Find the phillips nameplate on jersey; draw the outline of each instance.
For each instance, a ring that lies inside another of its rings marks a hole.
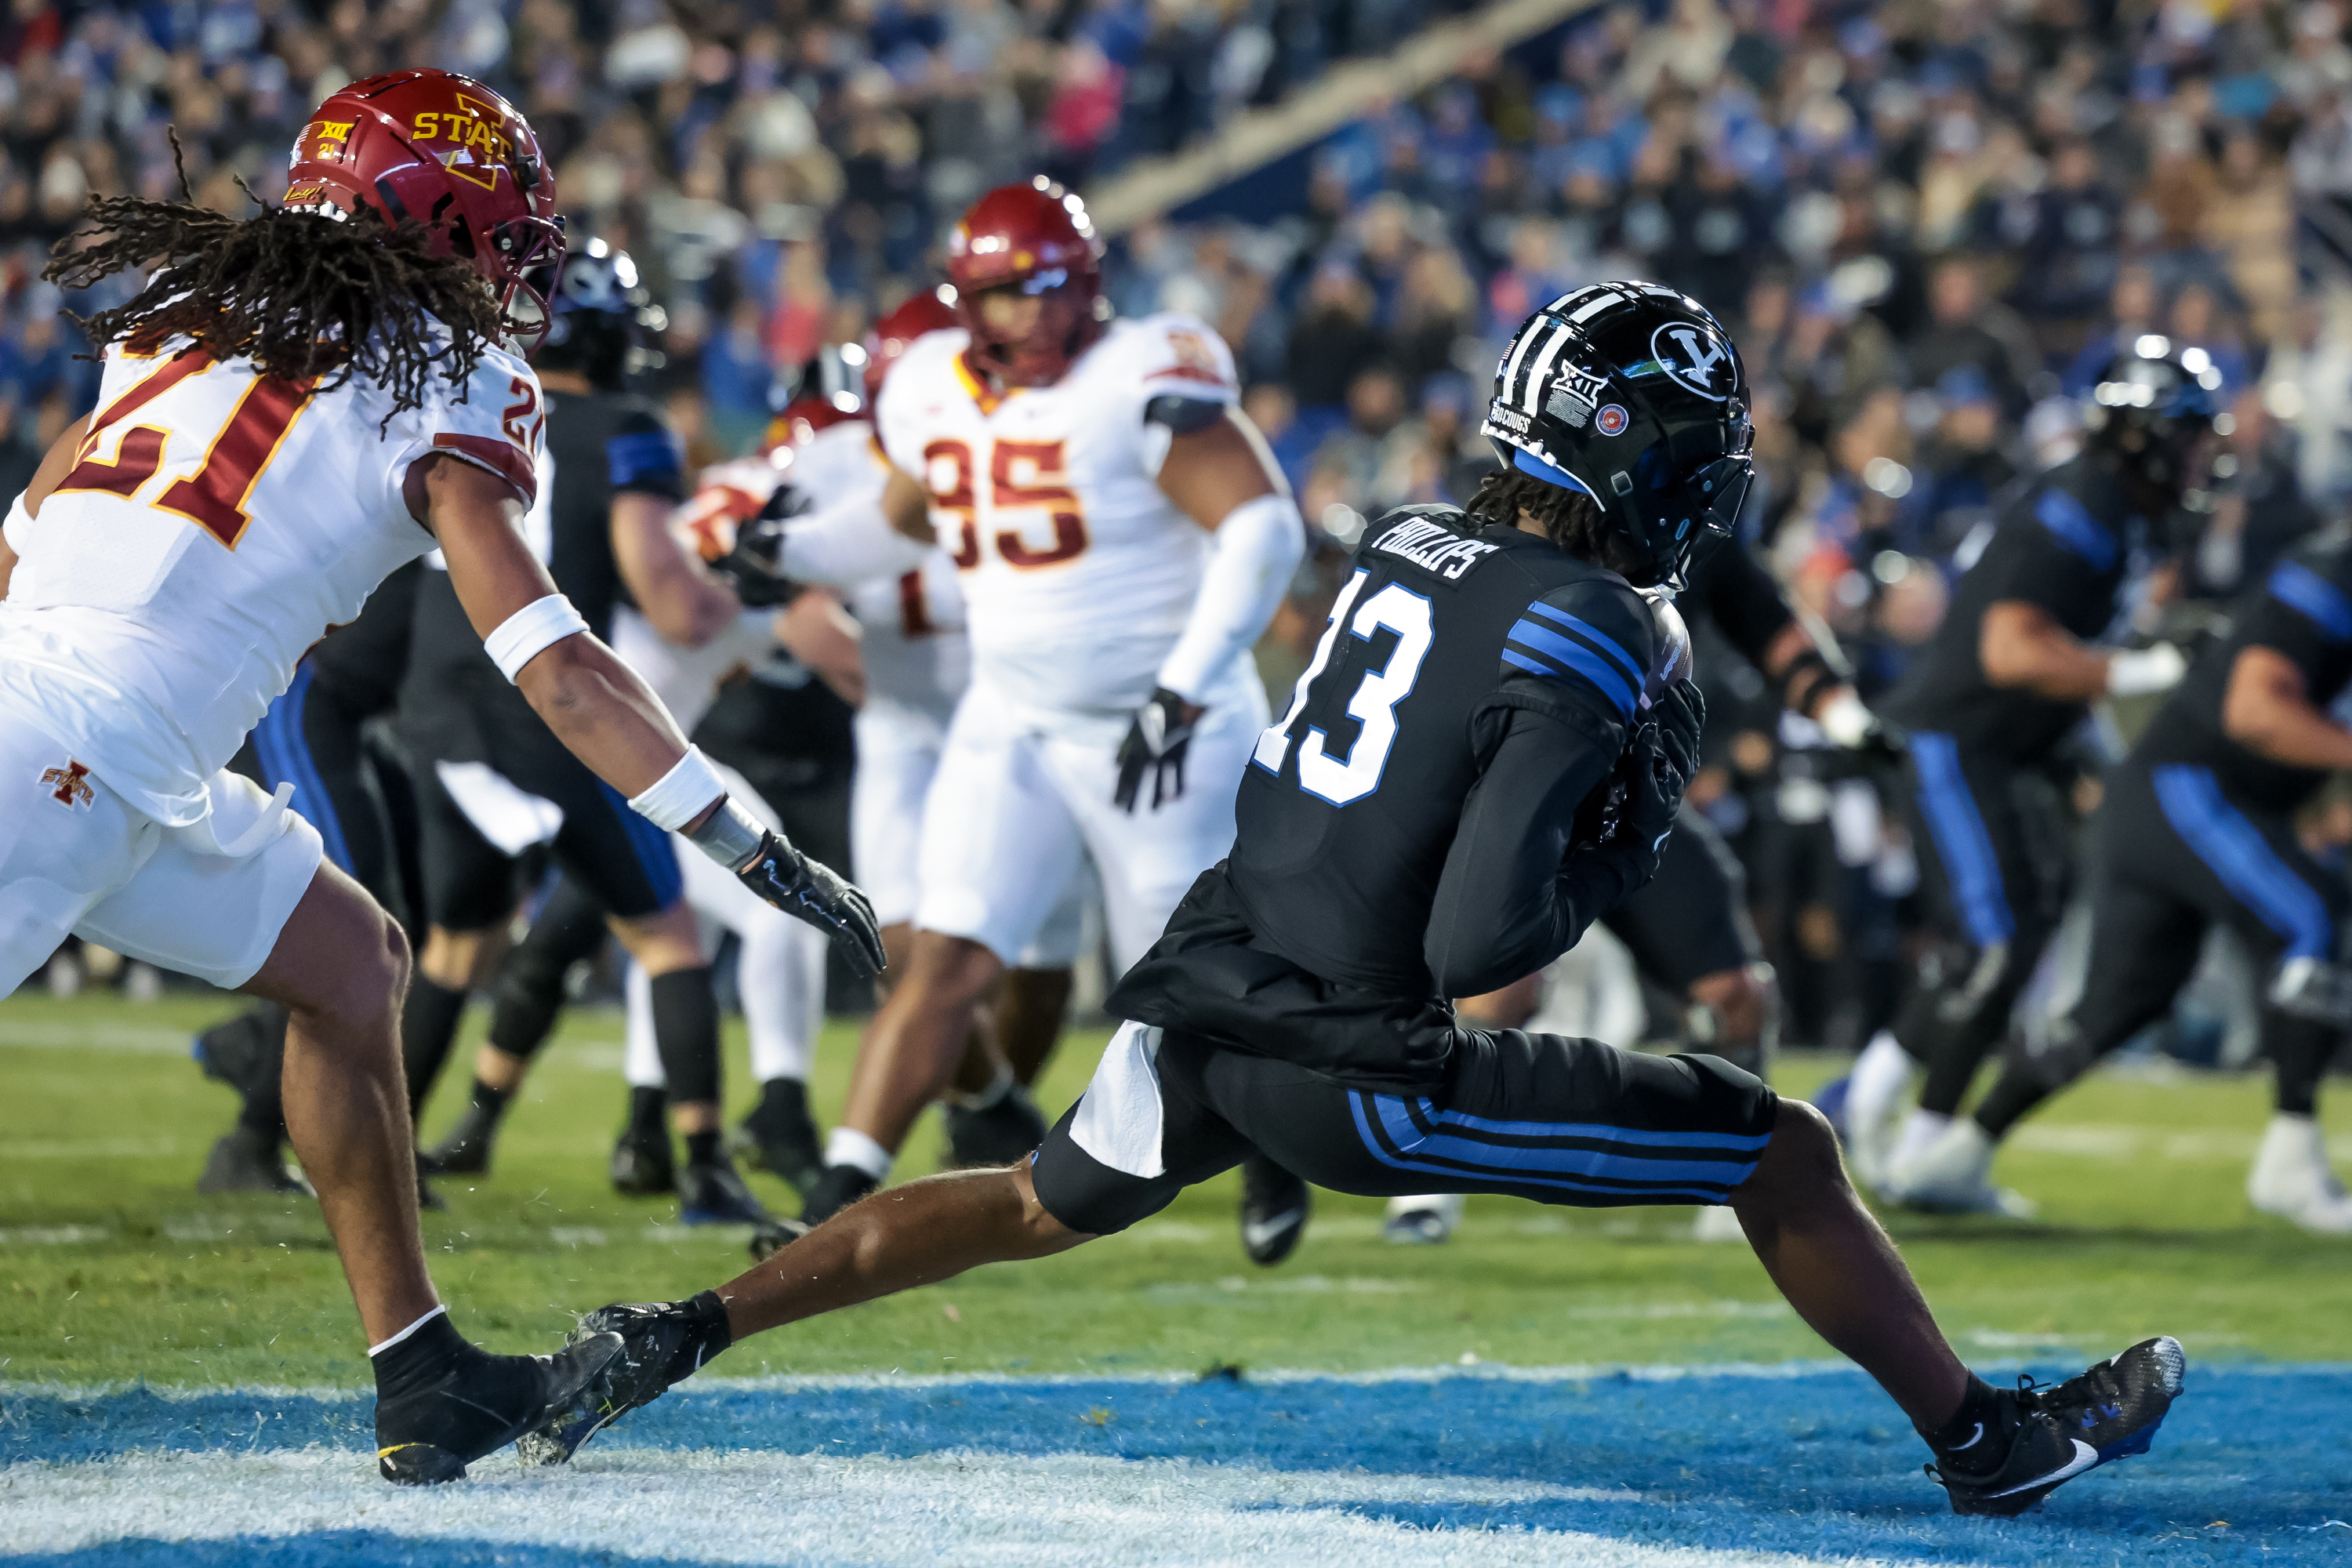
[[[1449,581],[1457,580],[1482,557],[1496,551],[1497,545],[1464,537],[1433,519],[1421,518],[1402,522],[1379,537],[1372,548],[1400,557]]]

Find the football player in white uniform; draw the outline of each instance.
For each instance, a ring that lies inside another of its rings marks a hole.
[[[138,267],[154,269],[143,289],[88,322],[105,356],[100,405],[59,437],[0,533],[0,790],[19,791],[0,812],[0,994],[15,989],[68,932],[289,1007],[283,1098],[289,1133],[335,1238],[372,1347],[380,1469],[393,1481],[440,1481],[523,1431],[618,1348],[597,1340],[557,1358],[492,1357],[466,1342],[447,1321],[424,1261],[405,1096],[394,1021],[409,969],[400,928],[349,878],[322,861],[319,832],[223,767],[328,626],[351,620],[386,574],[438,544],[484,642],[559,735],[638,810],[880,961],[864,898],[743,813],[640,680],[583,627],[519,533],[541,437],[537,381],[504,342],[526,268],[562,256],[551,180],[528,123],[494,91],[450,72],[414,71],[368,79],[331,96],[297,140],[286,206],[237,221],[187,205],[107,197],[48,273],[71,289]]]
[[[878,323],[861,349],[827,350],[819,363],[832,367],[786,409],[772,434],[786,437],[768,458],[742,458],[712,470],[685,519],[706,554],[752,590],[773,575],[842,591],[857,621],[866,693],[856,721],[857,761],[851,810],[854,868],[876,908],[891,963],[884,985],[905,969],[918,902],[919,824],[956,704],[970,681],[971,652],[956,566],[945,552],[889,530],[879,509],[889,469],[868,416],[891,364],[924,334],[958,326],[950,289],[917,292]],[[1034,1147],[1046,1128],[1028,1091],[1059,1037],[1083,927],[1085,879],[1076,878],[992,993],[942,1107],[950,1165],[1003,1164]]]
[[[1238,410],[1230,353],[1207,325],[1180,315],[1113,322],[1099,289],[1099,245],[1077,199],[1042,181],[989,192],[953,231],[948,261],[962,329],[929,333],[909,346],[883,385],[875,424],[889,466],[880,510],[898,532],[945,549],[959,569],[971,646],[971,682],[959,700],[922,816],[914,934],[906,967],[864,1042],[843,1120],[827,1142],[828,1167],[803,1218],[820,1220],[878,1185],[914,1119],[950,1082],[984,992],[1037,936],[1085,858],[1098,871],[1111,946],[1121,967],[1144,952],[1194,879],[1231,847],[1235,788],[1268,710],[1250,655],[1304,551],[1303,522],[1264,443]]]

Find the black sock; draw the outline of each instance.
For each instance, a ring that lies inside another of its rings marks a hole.
[[[446,988],[420,974],[413,977],[401,1017],[402,1048],[412,1120],[426,1097],[453,1045],[467,998],[466,990]]]
[[[1998,1142],[2021,1120],[2050,1097],[2052,1090],[2012,1064],[2005,1068],[1975,1112],[1976,1120],[1989,1137]]]
[[[708,1164],[717,1163],[720,1156],[720,1131],[713,1129],[701,1131],[690,1132],[684,1135],[688,1162],[691,1164]]]
[[[2315,1116],[2318,1087],[2341,1037],[2332,1026],[2311,1019],[2295,1017],[2271,1008],[2263,1018],[2264,1045],[2273,1060],[2275,1080],[2274,1110],[2280,1114]]]
[[[462,1464],[512,1440],[540,1411],[546,1394],[545,1377],[537,1362],[526,1356],[493,1356],[465,1341],[443,1313],[425,1321],[402,1342],[373,1356],[377,1385],[376,1427],[380,1466],[394,1479],[418,1479],[418,1455],[441,1449]],[[429,1462],[422,1467],[425,1479],[455,1479],[446,1471],[434,1472]]]
[[[2011,1439],[1999,1417],[1999,1392],[1971,1373],[1958,1408],[1949,1420],[1935,1430],[1918,1428],[1941,1463],[1977,1474],[1993,1470],[2006,1458]]]
[[[675,971],[651,978],[651,1006],[656,1045],[672,1101],[682,1104],[716,1102],[719,1098],[719,1018],[709,966]]]
[[[436,1380],[456,1362],[480,1352],[459,1334],[445,1311],[420,1325],[403,1341],[372,1355],[379,1397],[394,1397]]]
[[[760,1124],[777,1119],[788,1126],[808,1120],[806,1084],[801,1079],[779,1078],[762,1081],[761,1102],[751,1114],[751,1121]]]
[[[666,1136],[667,1099],[666,1090],[660,1087],[631,1086],[628,1129],[635,1133]]]
[[[501,1117],[509,1100],[510,1091],[491,1087],[478,1077],[472,1085],[472,1103],[474,1107],[486,1112],[493,1121]]]

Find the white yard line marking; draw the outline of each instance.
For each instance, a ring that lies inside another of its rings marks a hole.
[[[12,1552],[66,1552],[125,1539],[209,1540],[361,1528],[408,1540],[482,1540],[712,1563],[903,1564],[1050,1563],[1139,1568],[1275,1562],[1308,1568],[1524,1568],[1570,1562],[1600,1568],[1809,1568],[1812,1558],[1643,1545],[1581,1532],[1512,1529],[1514,1506],[1560,1501],[1640,1503],[1637,1492],[1483,1479],[1262,1469],[1076,1456],[1013,1458],[972,1448],[907,1459],[667,1450],[593,1452],[566,1469],[526,1471],[502,1458],[478,1463],[469,1485],[425,1490],[385,1488],[363,1455],[314,1449],[240,1456],[141,1455],[74,1465],[20,1464],[0,1471]],[[1494,1510],[1465,1528],[1421,1528],[1367,1517],[1389,1507]]]

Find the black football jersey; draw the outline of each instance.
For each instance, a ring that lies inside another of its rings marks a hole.
[[[2127,574],[2136,524],[2114,480],[2078,458],[2053,470],[2011,502],[1980,556],[1960,579],[1949,609],[1934,637],[1885,706],[1888,715],[1911,730],[1950,734],[1965,748],[2024,764],[2043,760],[2087,710],[2085,704],[2051,700],[2020,689],[1993,687],[1985,679],[1979,653],[1983,617],[1996,602],[2022,601],[2042,606],[2073,636],[2095,638],[2113,622]]]
[[[2323,771],[2294,767],[2266,758],[2227,736],[2221,721],[2228,686],[2240,650],[2258,644],[2283,654],[2303,672],[2307,700],[2323,710],[2331,706],[2352,680],[2352,533],[2339,528],[2305,541],[2274,565],[2261,587],[2243,595],[2233,607],[2231,636],[2204,654],[2162,707],[2136,749],[2139,758],[2209,765],[2231,794],[2245,801],[2284,811],[2295,808],[2315,793],[2327,776]]]
[[[414,561],[392,573],[375,590],[353,621],[331,630],[307,656],[320,682],[330,688],[342,711],[357,719],[392,709],[407,668],[416,588],[425,568],[421,561]]]
[[[1390,513],[1366,535],[1326,632],[1284,715],[1262,735],[1238,791],[1238,837],[1225,875],[1252,930],[1291,963],[1328,980],[1418,995],[1432,984],[1423,950],[1447,858],[1497,732],[1517,708],[1556,717],[1590,742],[1604,768],[1621,753],[1657,655],[1657,625],[1643,599],[1615,572],[1571,558],[1538,537],[1444,507],[1412,507]]]
[[[524,524],[557,585],[600,638],[606,636],[623,588],[611,539],[611,504],[615,494],[633,490],[674,502],[685,496],[682,455],[663,417],[645,400],[625,394],[545,394],[548,426],[538,501]],[[497,668],[467,618],[446,572],[428,570],[417,589],[410,683],[403,695],[404,721],[432,723],[434,709],[454,703],[504,721],[539,723],[525,700]]]

